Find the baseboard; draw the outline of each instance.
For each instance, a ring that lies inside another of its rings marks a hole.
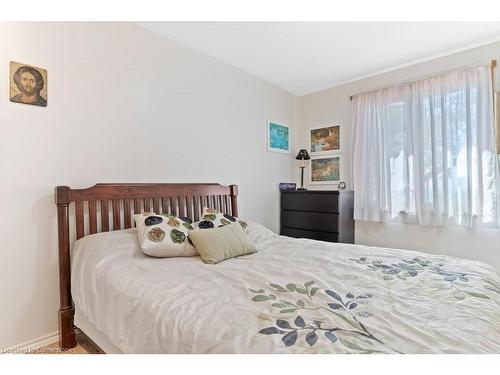
[[[6,349],[0,348],[0,353],[29,353],[48,345],[58,342],[58,331],[42,336],[38,338],[24,342]]]

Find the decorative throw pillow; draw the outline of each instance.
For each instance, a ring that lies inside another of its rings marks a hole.
[[[237,218],[227,214],[222,213],[212,208],[208,208],[204,207],[202,213],[202,219],[199,221],[194,223],[193,225],[195,229],[209,229],[223,226],[227,225],[231,223],[238,222],[244,231],[245,231],[247,227],[247,223]]]
[[[256,248],[250,240],[240,225],[236,223],[231,223],[220,227],[202,230],[190,230],[189,235],[202,259],[206,263],[218,263],[224,260],[235,257],[256,252]]]
[[[158,215],[146,212],[146,213],[134,215],[135,222],[137,227],[138,239],[142,251],[147,255],[155,257],[185,257],[198,255],[197,251],[188,238],[188,230],[193,229],[192,225],[188,219],[184,220],[170,214],[162,214]]]

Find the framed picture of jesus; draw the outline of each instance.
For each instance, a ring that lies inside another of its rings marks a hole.
[[[10,64],[10,101],[18,103],[47,107],[47,70],[29,65],[11,61]]]

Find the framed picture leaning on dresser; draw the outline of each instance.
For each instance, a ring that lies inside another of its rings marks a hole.
[[[310,184],[319,184],[338,185],[341,180],[343,173],[342,157],[339,153],[339,155],[334,155],[318,157],[311,159],[310,177]]]

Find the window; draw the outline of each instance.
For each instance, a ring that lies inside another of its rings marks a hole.
[[[425,225],[449,225],[498,227],[499,205],[498,201],[500,184],[498,162],[496,157],[492,91],[489,66],[476,66],[401,86],[354,96],[353,109],[353,183],[356,194],[355,205],[355,220],[416,222]]]

